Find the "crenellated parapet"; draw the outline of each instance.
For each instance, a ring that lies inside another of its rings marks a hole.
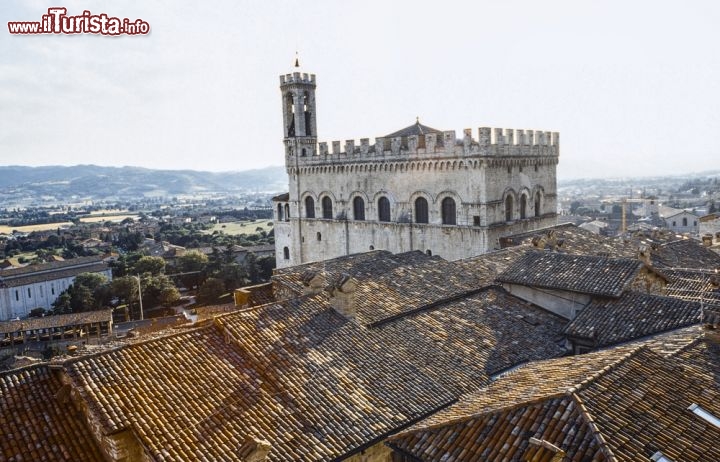
[[[313,165],[328,163],[412,159],[458,159],[472,157],[538,157],[559,156],[559,132],[481,127],[477,130],[477,136],[473,137],[472,129],[464,129],[461,138],[453,131],[394,137],[377,137],[371,145],[370,139],[319,142],[316,155],[300,157],[297,161]]]
[[[280,82],[281,86],[292,84],[316,84],[316,78],[315,74],[302,73],[298,72],[292,72],[294,73],[285,74],[280,76]]]

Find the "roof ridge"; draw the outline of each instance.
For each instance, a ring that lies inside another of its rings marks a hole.
[[[594,372],[575,385],[566,390],[566,394],[573,394],[586,388],[593,382],[610,372],[616,369],[620,365],[643,350],[651,351],[647,346],[642,345],[626,353],[617,359],[617,360]]]
[[[398,433],[392,437],[399,437],[405,434],[419,431],[430,430],[441,427],[458,424],[474,418],[478,418],[485,414],[494,414],[511,410],[517,409],[522,407],[540,403],[547,400],[566,397],[567,393],[563,391],[552,393],[513,403],[493,408],[490,410],[480,411],[468,413],[435,423],[427,425],[415,426],[402,432]],[[487,386],[477,390],[472,393],[478,393],[479,391],[487,388]],[[457,401],[461,403],[463,396],[460,396]]]
[[[121,351],[129,348],[142,346],[156,342],[164,341],[170,338],[174,338],[183,335],[194,332],[198,332],[203,330],[214,329],[216,325],[210,324],[195,327],[182,331],[177,332],[148,339],[141,340],[137,342],[127,343],[96,352],[67,359],[57,363],[55,363],[64,369],[73,364],[90,358],[94,358],[106,354]]]
[[[616,461],[618,460],[598,426],[586,406],[584,402],[578,394],[574,392],[568,394],[569,398],[575,401],[580,415],[598,443],[598,445],[607,458],[608,462]]]

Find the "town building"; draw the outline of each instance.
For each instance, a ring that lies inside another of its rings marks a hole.
[[[555,132],[480,127],[474,136],[472,129],[465,129],[460,137],[453,131],[442,131],[416,122],[402,129],[374,139],[318,142],[316,75],[294,72],[280,77],[286,170],[289,178],[289,193],[274,197],[276,258],[278,268],[374,250],[387,250],[396,253],[418,250],[450,260],[465,258],[498,248],[501,236],[555,225],[557,216],[556,169],[559,159],[559,134]]]
[[[39,308],[50,309],[61,293],[71,285],[78,274],[85,273],[96,273],[104,275],[110,280],[112,276],[111,269],[101,256],[91,256],[67,260],[3,270],[0,274],[0,321],[27,317],[32,309]]]

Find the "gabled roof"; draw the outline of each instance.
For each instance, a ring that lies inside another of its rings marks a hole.
[[[444,304],[433,309],[406,316],[372,329],[389,348],[415,365],[420,371],[457,395],[475,390],[489,383],[490,377],[510,368],[529,361],[561,356],[566,352],[561,332],[565,323],[564,319],[508,294],[500,288],[490,288],[483,292]]]
[[[720,417],[720,390],[712,371],[691,365],[686,367],[679,359],[663,357],[645,348],[635,349],[617,348],[587,355],[538,362],[508,374],[484,389],[462,398],[459,402],[389,439],[389,446],[424,461],[519,460],[549,460],[555,453],[548,449],[553,446],[564,452],[565,460],[602,461],[647,460],[658,451],[676,461],[695,461],[720,460],[720,429],[693,414],[688,408],[693,403]],[[531,443],[531,438],[550,444],[542,446]]]
[[[304,289],[303,279],[316,274],[323,274],[327,283],[336,279],[342,274],[348,274],[358,281],[357,307],[358,322],[370,326],[455,298],[476,292],[484,285],[480,277],[460,266],[436,256],[431,257],[419,251],[396,254],[386,251],[374,251],[361,254],[340,257],[322,262],[310,263],[276,270],[272,280],[300,295]]]
[[[32,317],[20,320],[16,320],[0,322],[0,334],[3,334],[20,331],[28,331],[58,327],[65,327],[106,322],[108,323],[112,322],[112,308],[92,311],[40,317]]]
[[[59,375],[51,370],[44,364],[0,373],[0,461],[105,461],[88,428],[82,415],[73,405],[69,395],[69,390],[65,389]]]
[[[442,131],[420,124],[418,120],[416,123],[387,135],[385,135],[385,138],[401,137],[405,137],[415,135],[424,135],[430,133],[442,134]]]
[[[420,372],[410,363],[370,332],[340,315],[327,305],[325,295],[318,295],[241,311],[218,317],[211,326],[67,362],[65,366],[76,389],[92,410],[103,433],[109,434],[126,429],[132,431],[153,458],[167,460],[243,460],[240,451],[246,438],[268,440],[272,446],[270,461],[329,460],[344,457],[454,401],[454,396]]]
[[[652,295],[636,292],[626,292],[621,298],[600,301],[594,300],[578,314],[576,318],[569,323],[565,330],[566,334],[571,337],[590,340],[594,343],[594,347],[603,347],[694,324],[700,323],[700,304],[675,298]]]
[[[706,247],[697,241],[688,239],[683,239],[664,244],[656,247],[651,254],[652,261],[656,265],[666,267],[703,269],[712,270],[720,268],[720,255]]]
[[[683,269],[663,268],[662,272],[668,276],[669,282],[666,287],[667,294],[673,297],[700,302],[720,307],[720,274],[710,270],[692,269]]]
[[[619,297],[622,293],[631,283],[643,266],[640,261],[627,259],[613,259],[601,257],[589,256],[569,255],[550,252],[528,252],[497,277],[498,282],[574,292],[612,297]]]

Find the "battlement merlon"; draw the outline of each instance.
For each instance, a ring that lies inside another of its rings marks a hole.
[[[387,138],[377,137],[374,144],[370,144],[368,137],[358,141],[352,140],[320,142],[315,156],[301,157],[301,161],[316,164],[327,162],[336,162],[384,160],[411,158],[416,159],[443,158],[523,156],[535,157],[540,156],[559,156],[559,132],[481,127],[477,131],[477,139],[472,137],[472,129],[464,129],[459,139],[455,131]]]
[[[299,84],[309,84],[316,85],[316,78],[315,74],[302,73],[298,72],[282,75],[280,77],[280,85]]]

